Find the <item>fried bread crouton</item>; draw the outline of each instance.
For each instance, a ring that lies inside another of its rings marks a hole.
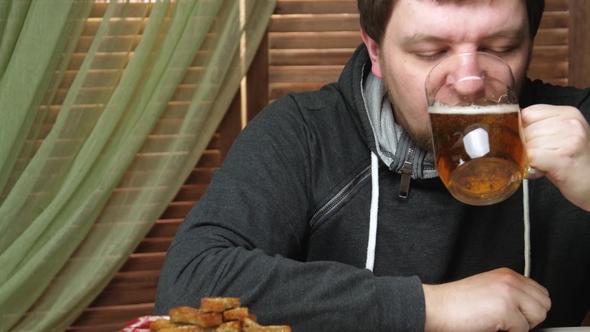
[[[219,325],[223,323],[223,318],[221,313],[217,312],[204,312],[203,310],[185,306],[179,307],[170,309],[169,311],[170,321],[177,323],[185,323],[197,325],[201,327],[211,327]]]
[[[176,327],[165,328],[157,331],[158,332],[217,332],[216,328],[206,328],[195,325],[180,325]]]
[[[172,328],[181,326],[181,324],[172,322],[168,319],[159,319],[149,324],[150,331],[160,331],[166,328]]]
[[[150,332],[291,332],[290,326],[262,326],[256,321],[257,317],[248,311],[248,307],[241,307],[241,303],[239,298],[201,298],[201,304],[203,307],[198,309],[187,306],[176,307],[169,310],[169,318],[164,316],[160,319],[154,320],[149,326]]]
[[[217,327],[215,331],[218,332],[241,332],[242,330],[242,325],[240,321],[228,321],[230,322],[225,322],[218,327]]]
[[[201,306],[200,309],[206,312],[215,312],[219,313],[229,309],[237,308],[241,306],[241,302],[239,298],[223,297],[212,297],[208,298],[202,298],[200,302]]]
[[[238,308],[230,309],[225,311],[222,313],[224,322],[225,321],[227,321],[242,320],[249,317],[249,315],[248,308],[244,307],[240,307]]]
[[[242,322],[243,329],[241,330],[244,332],[291,332],[291,328],[290,327],[285,325],[283,326],[273,326],[271,325],[267,326],[263,326],[252,320],[248,318],[245,318]]]

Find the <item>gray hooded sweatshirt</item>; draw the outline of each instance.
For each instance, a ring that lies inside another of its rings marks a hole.
[[[432,157],[415,145],[406,133],[395,125],[380,82],[370,75],[370,61],[365,47],[361,45],[348,63],[337,83],[329,84],[318,91],[287,95],[268,106],[240,134],[220,169],[215,173],[207,191],[182,223],[168,252],[159,282],[155,313],[164,315],[169,308],[185,305],[199,307],[200,297],[219,296],[239,297],[262,324],[288,324],[296,331],[424,331],[425,308],[422,284],[444,283],[501,267],[524,273],[525,254],[522,189],[505,201],[491,206],[469,206],[456,201],[444,187],[434,171]],[[543,326],[578,326],[590,307],[590,214],[573,205],[546,178],[529,182],[531,270],[529,276],[550,290],[552,307]],[[590,91],[544,84],[527,80],[519,97],[522,108],[537,103],[577,106],[590,119]]]

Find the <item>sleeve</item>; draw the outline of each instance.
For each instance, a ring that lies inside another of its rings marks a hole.
[[[525,107],[534,104],[545,104],[571,106],[578,108],[584,115],[589,122],[590,120],[590,88],[580,89],[569,86],[556,86],[537,80],[531,81],[527,79],[525,83],[525,94],[522,96],[526,103]]]
[[[422,285],[418,277],[375,277],[371,271],[335,262],[305,262],[305,253],[311,205],[312,178],[310,174],[310,137],[314,133],[307,126],[293,99],[288,97],[274,103],[255,118],[238,137],[222,166],[215,174],[205,194],[190,212],[181,225],[169,250],[159,280],[155,310],[156,314],[165,314],[169,308],[185,305],[198,307],[202,297],[219,296],[241,297],[243,303],[264,324],[288,324],[296,331],[368,331],[423,330],[425,317]]]

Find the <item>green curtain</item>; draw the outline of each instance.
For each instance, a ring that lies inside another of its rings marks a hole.
[[[165,209],[192,170],[223,117],[266,30],[277,0],[161,0],[154,3],[119,1],[100,3],[89,0],[1,0],[0,5],[0,331],[64,331],[104,288]],[[245,47],[239,47],[243,34],[246,41]]]

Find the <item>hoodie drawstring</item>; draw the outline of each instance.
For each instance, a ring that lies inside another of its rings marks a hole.
[[[530,222],[529,199],[528,180],[524,179],[522,183],[523,189],[523,199],[524,221],[524,277],[530,277],[531,261],[531,255],[530,232]]]
[[[370,211],[370,220],[369,237],[367,251],[366,265],[366,269],[373,271],[375,258],[375,252],[377,231],[378,215],[379,193],[378,164],[378,157],[373,151],[371,154],[371,169],[372,191]]]
[[[375,258],[376,238],[377,234],[378,214],[379,192],[378,169],[378,157],[373,151],[371,154],[371,171],[372,191],[370,211],[370,223],[366,262],[366,269],[373,271]],[[530,277],[531,263],[530,225],[529,195],[528,180],[524,179],[522,183],[523,189],[524,232],[524,276]]]

